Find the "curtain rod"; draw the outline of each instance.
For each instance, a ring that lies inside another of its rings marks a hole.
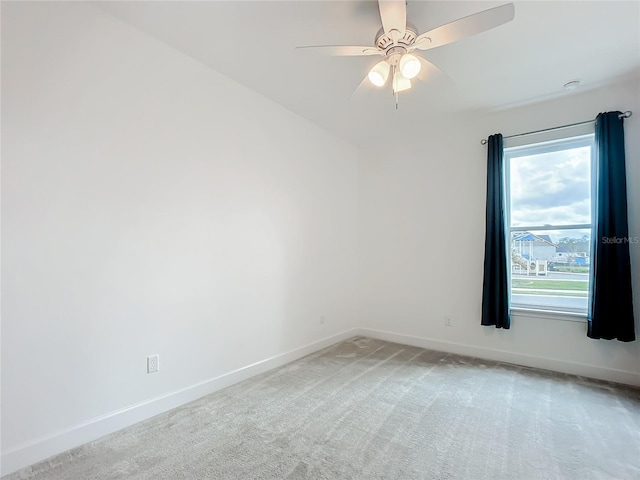
[[[568,128],[578,126],[594,123],[595,119],[593,120],[586,121],[565,125],[534,131],[502,137],[506,139],[530,135],[540,133]],[[620,118],[627,118],[631,117],[632,113],[631,111],[626,111],[618,116]],[[480,141],[482,145],[486,145],[488,142],[487,138]]]

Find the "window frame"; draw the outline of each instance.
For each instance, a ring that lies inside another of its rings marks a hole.
[[[594,132],[585,133],[574,133],[550,140],[541,140],[505,147],[503,153],[504,157],[503,178],[505,210],[505,226],[504,231],[507,255],[508,275],[508,292],[509,310],[511,314],[540,317],[552,319],[585,322],[587,318],[587,311],[568,308],[563,310],[523,304],[512,304],[512,277],[513,273],[511,265],[512,238],[513,233],[525,231],[534,233],[538,231],[561,230],[572,230],[581,229],[590,231],[590,237],[593,241],[594,230],[595,194],[594,172],[595,136]],[[591,223],[558,225],[533,225],[512,227],[511,222],[511,159],[523,156],[529,156],[583,147],[590,147],[590,177],[591,203]],[[593,259],[593,242],[589,246],[589,257]],[[591,275],[589,275],[588,285],[589,299],[591,290]]]

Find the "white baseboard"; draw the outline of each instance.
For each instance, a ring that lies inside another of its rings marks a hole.
[[[547,370],[571,374],[589,378],[636,386],[640,386],[640,373],[585,364],[556,359],[535,356],[453,342],[433,339],[366,328],[359,328],[357,334],[382,340],[434,350],[469,356]]]
[[[62,431],[20,446],[3,453],[1,459],[1,476],[7,475],[66,451],[189,402],[269,370],[286,364],[353,336],[362,334],[360,329],[350,329],[339,334],[331,336],[295,349],[263,360],[194,385],[117,410]]]

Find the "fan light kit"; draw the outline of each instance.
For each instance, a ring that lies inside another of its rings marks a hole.
[[[464,17],[421,34],[417,34],[417,29],[406,20],[406,0],[379,0],[378,3],[382,27],[377,33],[373,46],[350,46],[328,45],[299,47],[297,50],[324,55],[347,56],[369,56],[378,55],[385,58],[373,66],[367,76],[371,84],[379,88],[385,86],[391,77],[391,90],[394,95],[397,109],[399,92],[409,90],[412,86],[411,80],[418,77],[424,64],[431,65],[424,58],[413,54],[415,50],[423,51],[442,46],[491,29],[513,20],[515,13],[513,3],[507,4]]]

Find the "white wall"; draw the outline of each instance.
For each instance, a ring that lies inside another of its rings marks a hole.
[[[567,96],[551,101],[485,115],[454,115],[435,124],[416,126],[421,133],[397,141],[389,151],[366,151],[361,160],[361,281],[364,325],[378,336],[423,346],[640,385],[640,342],[628,343],[586,338],[586,323],[516,316],[509,331],[480,326],[483,264],[486,181],[486,149],[479,141],[496,131],[507,135],[587,120],[604,111],[632,110],[634,115],[625,121],[627,156],[630,236],[640,236],[640,83],[637,77],[622,84]],[[637,333],[640,337],[640,245],[631,245]],[[444,316],[450,316],[452,327],[445,326]]]
[[[281,363],[337,339],[356,324],[357,151],[350,145],[262,97],[84,3],[2,3],[2,428],[3,474],[225,384],[209,380],[274,356]],[[160,373],[146,375],[146,355],[160,353]]]

